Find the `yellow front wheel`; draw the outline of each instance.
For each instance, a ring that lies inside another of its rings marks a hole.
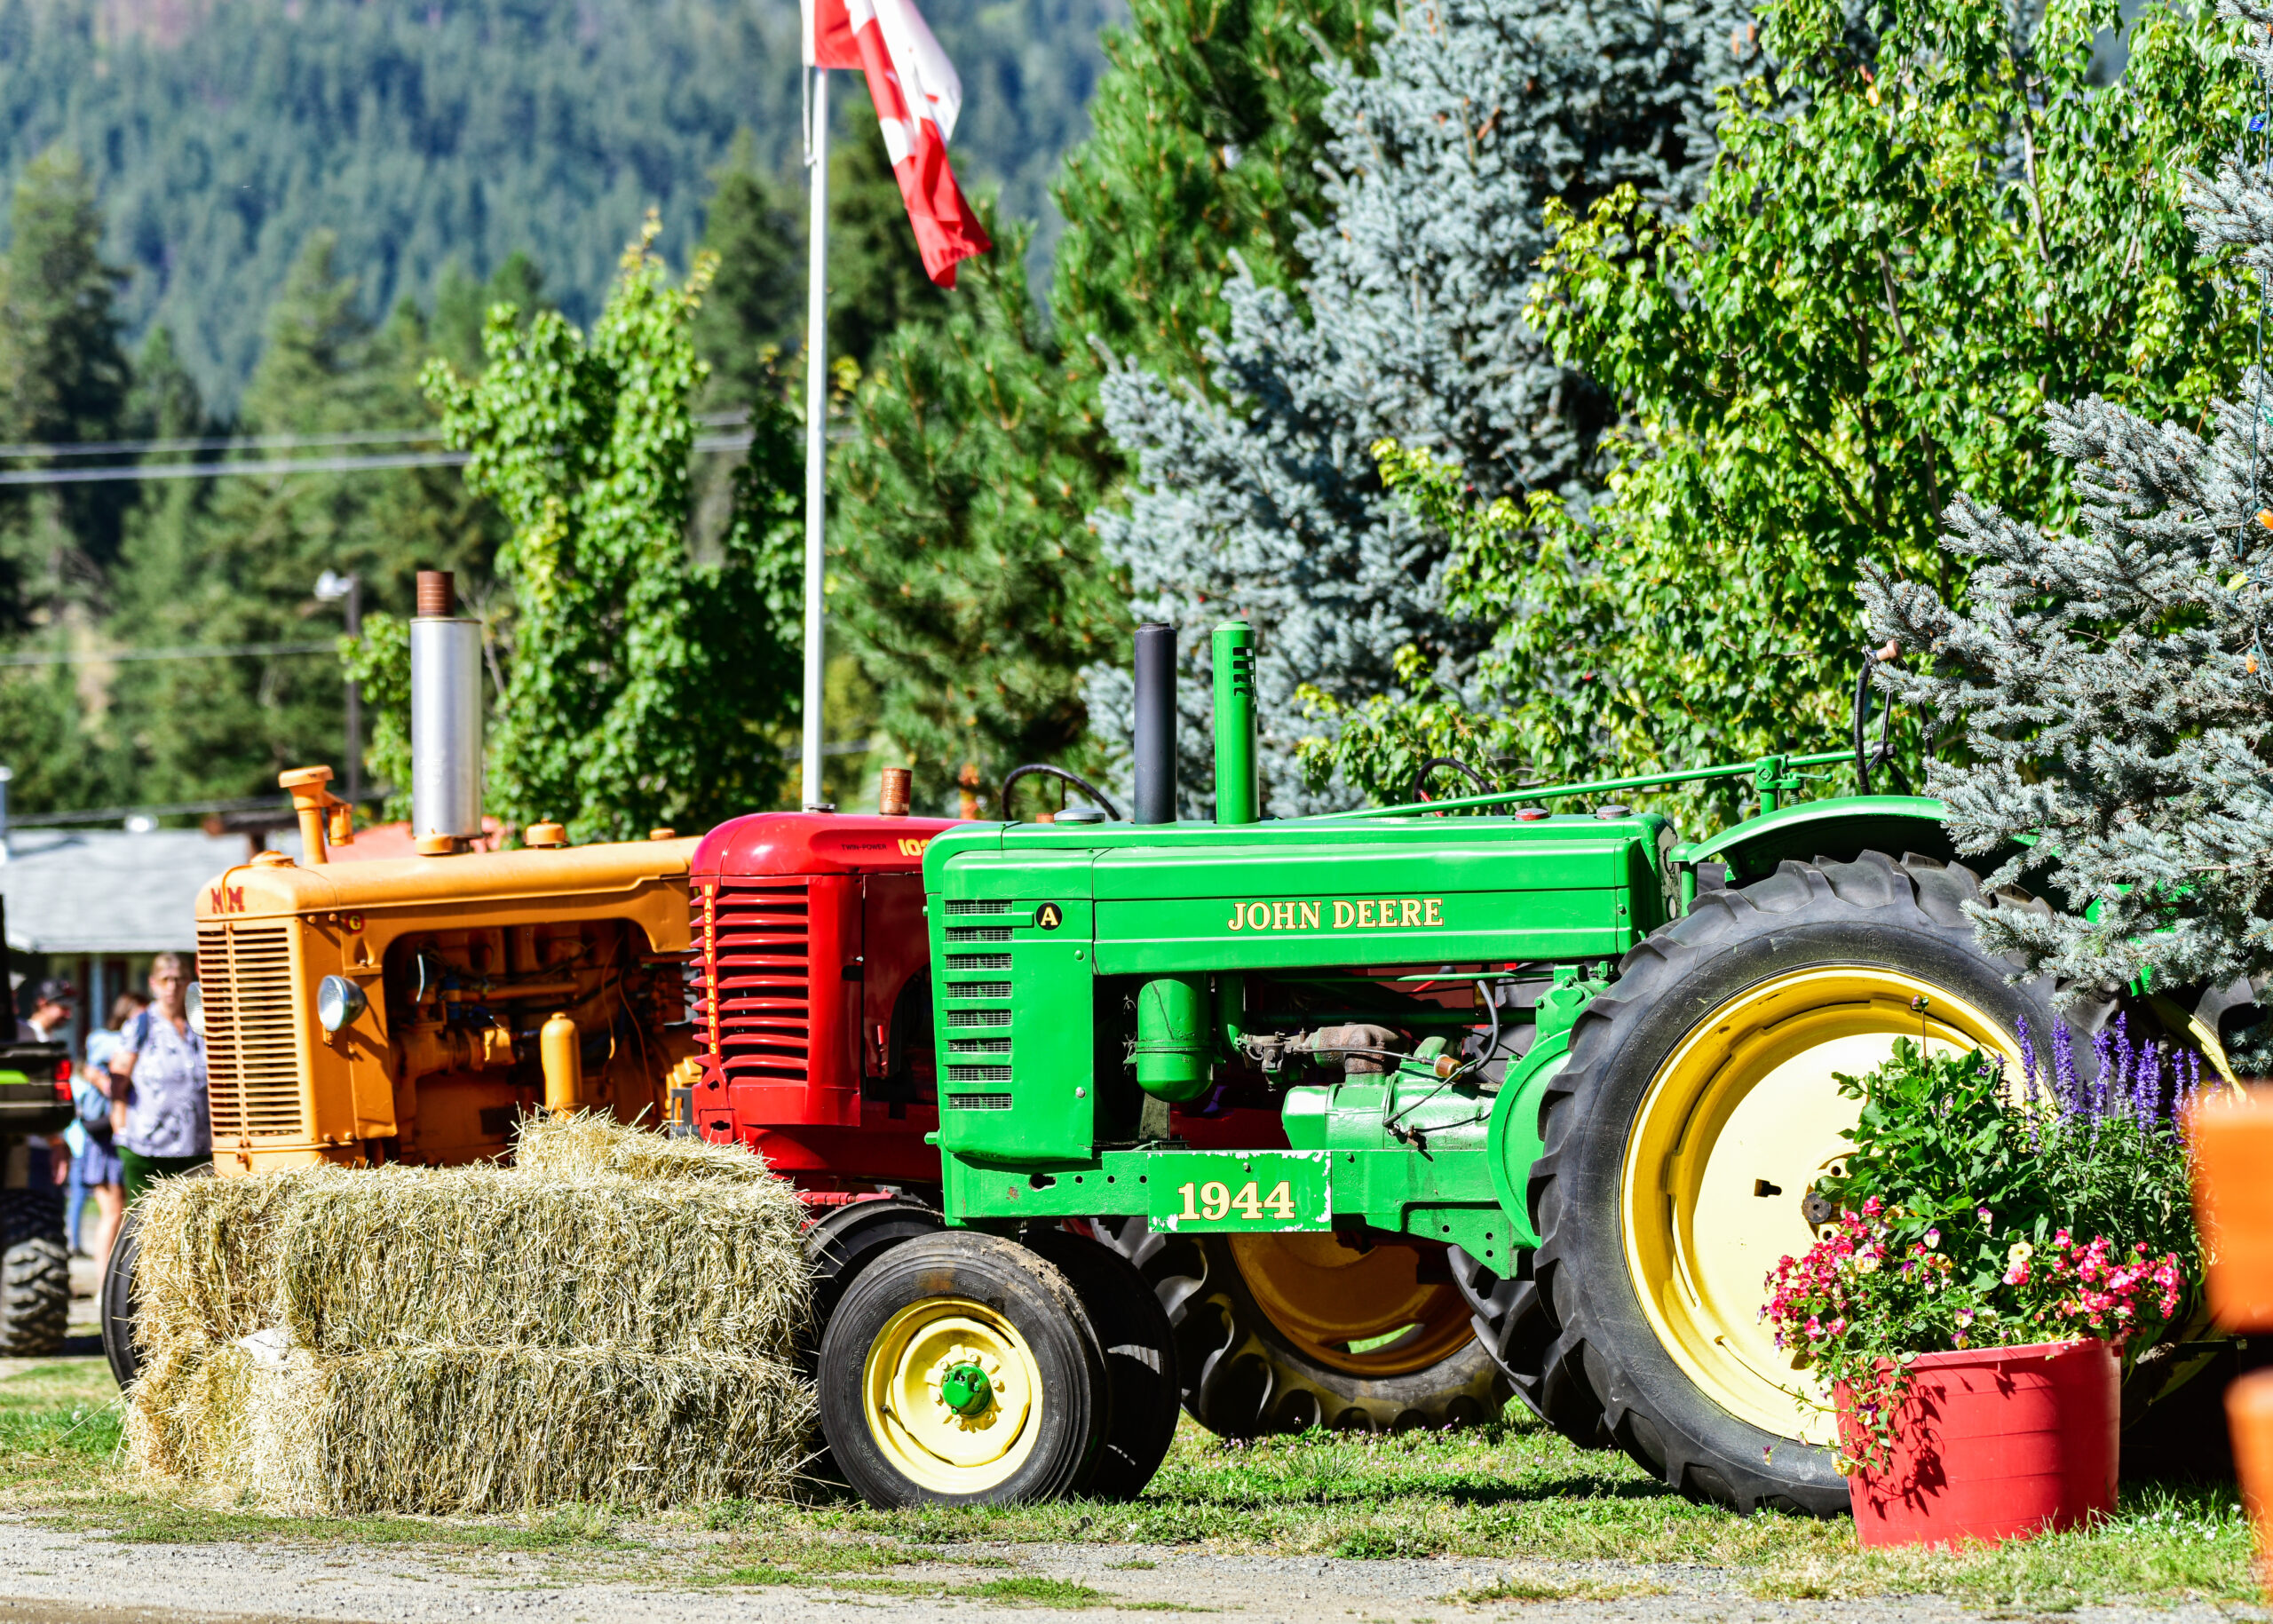
[[[867,1265],[835,1306],[820,1342],[816,1367],[822,1428],[839,1471],[871,1503],[885,1509],[926,1503],[1019,1503],[1052,1498],[1077,1487],[1100,1450],[1108,1414],[1102,1346],[1077,1292],[1056,1266],[1011,1241],[970,1232],[946,1232],[902,1241]]]

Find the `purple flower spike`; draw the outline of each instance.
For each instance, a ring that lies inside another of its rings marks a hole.
[[[2063,1115],[2074,1115],[2080,1108],[2079,1082],[2075,1071],[2072,1033],[2064,1021],[2057,1021],[2055,1026],[2052,1041],[2054,1073],[2053,1090],[2057,1105]]]
[[[2102,1027],[2092,1034],[2091,1045],[2095,1062],[2095,1076],[2089,1093],[2079,1097],[2079,1105],[2084,1114],[2095,1117],[2103,1108],[2105,1096],[2113,1078],[2112,1036],[2109,1028]]]
[[[2024,1084],[2027,1097],[2032,1104],[2036,1097],[2038,1061],[2028,1022],[2024,1015],[2016,1018],[2018,1044],[2022,1058]]]
[[[2107,1086],[2108,1080],[2103,1079],[2102,1097],[2111,1108],[2131,1093],[2134,1086],[2134,1068],[2136,1053],[2127,1032],[2127,1013],[2119,1013],[2114,1024],[2114,1045],[2116,1066],[2111,1089]]]

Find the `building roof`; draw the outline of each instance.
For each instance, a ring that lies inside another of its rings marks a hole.
[[[194,908],[197,891],[229,867],[248,860],[252,844],[243,835],[209,836],[201,830],[18,829],[7,832],[5,860],[0,860],[0,899],[4,899],[7,944],[12,950],[52,954],[141,954],[194,947]]]

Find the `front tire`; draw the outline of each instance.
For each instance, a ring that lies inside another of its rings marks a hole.
[[[54,1353],[61,1345],[67,1334],[70,1304],[69,1256],[61,1192],[40,1190],[0,1190],[0,1356],[36,1357]]]
[[[876,1257],[844,1291],[820,1341],[818,1381],[821,1425],[834,1461],[850,1485],[880,1509],[924,1505],[1004,1505],[1045,1501],[1072,1493],[1088,1475],[1111,1422],[1103,1348],[1073,1286],[1057,1266],[1017,1243],[970,1231],[952,1231],[907,1240]]]
[[[1860,1105],[1840,1096],[1832,1073],[1864,1074],[1883,1061],[1900,1035],[2003,1054],[2017,1074],[2020,1020],[2043,1042],[2055,1022],[2049,977],[2009,986],[2015,966],[1980,949],[1963,905],[2040,907],[2016,891],[1985,897],[1970,870],[1927,858],[1865,852],[1856,862],[1789,863],[1754,886],[1700,895],[1693,910],[1627,954],[1614,983],[1580,1016],[1567,1061],[1542,1098],[1543,1154],[1532,1169],[1528,1196],[1541,1242],[1526,1278],[1472,1296],[1505,1311],[1492,1338],[1527,1399],[1564,1434],[1583,1444],[1614,1443],[1677,1491],[1743,1511],[1770,1506],[1828,1516],[1848,1509],[1848,1487],[1833,1463],[1828,1414],[1759,1320],[1764,1277],[1781,1255],[1802,1253],[1815,1236],[1800,1204],[1818,1176],[1835,1164]]]

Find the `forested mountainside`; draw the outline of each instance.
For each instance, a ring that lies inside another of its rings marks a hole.
[[[761,163],[788,174],[797,162],[800,99],[793,0],[0,0],[0,181],[11,185],[39,152],[60,140],[84,157],[109,226],[107,256],[130,273],[118,305],[132,338],[162,321],[210,407],[231,410],[260,353],[268,312],[291,264],[318,229],[337,233],[335,270],[354,279],[364,313],[377,318],[406,297],[429,305],[446,265],[482,278],[519,250],[542,266],[548,295],[581,325],[595,314],[618,253],[650,206],[663,211],[662,250],[683,265],[717,165],[741,129],[751,131]],[[955,160],[975,190],[999,187],[1006,213],[1041,218],[1060,153],[1084,131],[1084,108],[1101,65],[1098,32],[1126,10],[1122,0],[928,0],[925,10],[966,85]],[[864,91],[839,75],[837,129],[871,119]]]

